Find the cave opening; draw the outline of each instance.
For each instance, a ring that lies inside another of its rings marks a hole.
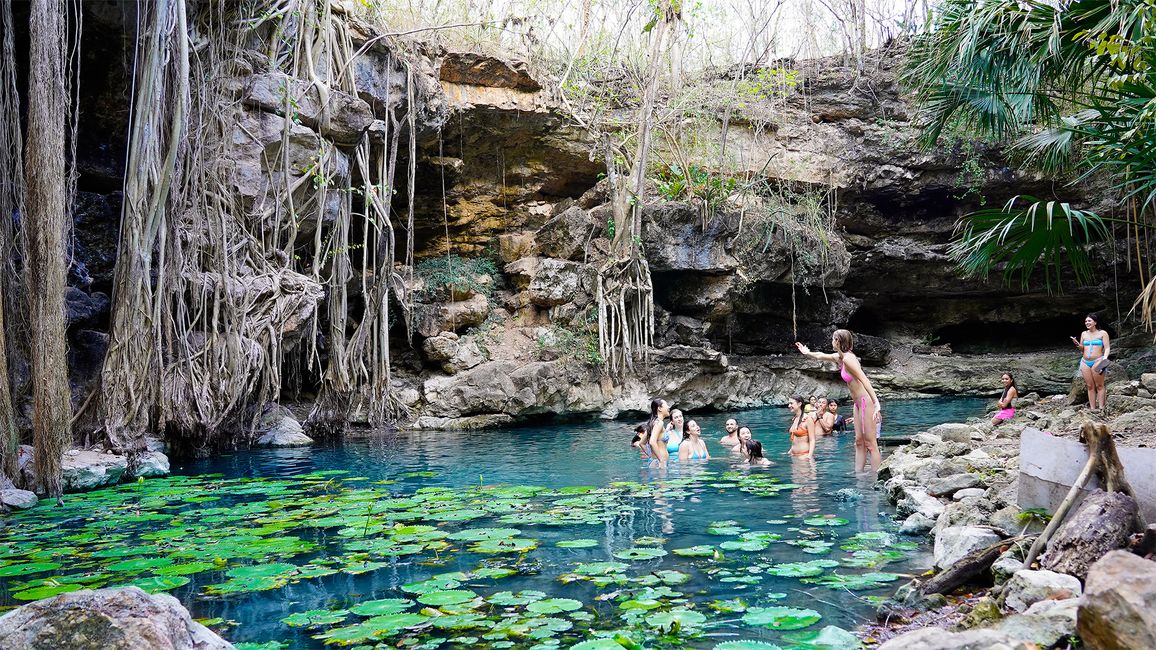
[[[1078,318],[1064,315],[1042,318],[1029,323],[1014,323],[994,321],[968,320],[933,330],[928,341],[934,345],[949,344],[955,353],[1022,352],[1061,349],[1071,345],[1069,336],[1078,336],[1082,328]]]

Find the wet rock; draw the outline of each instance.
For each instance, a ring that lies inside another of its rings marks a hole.
[[[972,526],[950,526],[940,530],[936,536],[934,546],[934,565],[942,570],[952,565],[971,551],[991,545],[1000,541],[1001,537],[988,528],[984,528]]]
[[[11,488],[0,490],[0,503],[9,508],[19,510],[23,510],[31,508],[37,505],[38,499],[35,493],[25,490]]]
[[[927,492],[933,496],[940,497],[950,497],[960,490],[984,486],[983,479],[977,475],[968,473],[969,474],[959,474],[935,480],[930,483],[927,488]]]
[[[1017,572],[1008,580],[1001,595],[1004,605],[1021,613],[1026,611],[1031,605],[1044,600],[1059,600],[1078,597],[1082,592],[1080,581],[1073,576],[1045,570],[1029,570],[1025,569]]]
[[[264,410],[257,423],[255,431],[256,436],[255,445],[261,447],[288,447],[307,446],[313,444],[313,439],[304,433],[303,427],[287,408],[279,405],[269,404]]]
[[[589,242],[600,233],[605,224],[599,225],[588,211],[575,205],[568,208],[546,222],[534,235],[542,255],[565,260],[584,260]]]
[[[1156,373],[1142,373],[1139,380],[1141,386],[1146,390],[1152,393],[1156,393]]]
[[[1085,593],[1078,614],[1078,633],[1089,647],[1107,650],[1123,650],[1137,648],[1156,648],[1156,562],[1142,558],[1126,551],[1112,551],[1092,565],[1086,580]]]
[[[128,457],[85,450],[69,450],[65,455],[62,462],[62,487],[65,492],[80,492],[118,483],[128,468]]]
[[[84,590],[67,593],[25,605],[0,617],[0,647],[10,650],[53,650],[67,648],[74,650],[227,650],[233,646],[199,623],[192,620],[189,613],[176,598],[165,594],[148,594],[136,587],[93,590]]]
[[[921,536],[927,535],[934,527],[936,520],[917,512],[908,516],[901,526],[899,532],[904,535]]]
[[[1012,640],[1004,633],[989,629],[968,630],[960,632],[950,632],[942,629],[931,627],[912,631],[893,638],[878,647],[878,650],[999,650],[1003,648],[1010,650],[1009,642]]]
[[[462,329],[482,323],[488,315],[490,310],[489,302],[485,295],[478,294],[466,300],[443,303],[415,305],[415,330],[423,337],[432,337],[446,331],[456,332]]]
[[[163,453],[159,451],[147,451],[137,455],[134,462],[133,475],[137,477],[153,477],[166,476],[170,474],[170,463],[168,457]]]
[[[943,442],[943,438],[941,436],[927,432],[921,432],[912,437],[911,442],[912,444],[923,445],[934,445]]]

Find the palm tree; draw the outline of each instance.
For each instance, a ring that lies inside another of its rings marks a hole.
[[[1078,0],[1061,4],[1038,0],[946,0],[940,4],[930,30],[914,39],[902,79],[915,95],[924,143],[933,144],[948,127],[1009,143],[1024,162],[1048,172],[1071,172],[1077,184],[1093,176],[1108,178],[1127,206],[1124,218],[1113,218],[1074,209],[1066,202],[1017,197],[1002,207],[973,213],[960,220],[951,253],[966,273],[984,275],[1002,265],[1006,279],[1026,281],[1041,264],[1049,290],[1059,287],[1060,272],[1066,265],[1081,283],[1091,278],[1091,267],[1086,250],[1089,243],[1110,239],[1109,222],[1123,222],[1139,243],[1156,201],[1156,8],[1146,0]],[[1156,280],[1146,279],[1142,252],[1136,248],[1142,290],[1133,307],[1151,330],[1156,309]]]

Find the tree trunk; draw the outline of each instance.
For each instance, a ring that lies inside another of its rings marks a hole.
[[[22,152],[19,99],[15,75],[14,28],[11,0],[1,0],[0,5],[0,35],[3,39],[0,54],[0,152],[0,472],[15,482],[19,482],[18,458],[19,434],[16,423],[10,384],[8,351],[9,331],[13,327],[12,316],[16,313],[13,290],[15,283],[15,236],[10,215],[23,212],[22,199]]]
[[[1040,564],[1042,568],[1076,576],[1082,581],[1086,578],[1089,567],[1109,551],[1125,547],[1133,529],[1138,506],[1133,498],[1123,493],[1098,491],[1085,498],[1075,513],[1064,523],[1048,546],[1048,550],[1041,558]]]
[[[69,108],[65,59],[67,7],[62,0],[32,0],[30,17],[30,66],[28,96],[28,122],[25,163],[26,207],[23,222],[26,247],[26,283],[29,300],[29,324],[36,341],[31,354],[33,394],[33,432],[37,486],[52,497],[61,495],[61,460],[70,435],[71,409],[65,343],[65,305],[64,298],[67,253],[65,246],[69,184],[66,180],[65,138]]]
[[[924,583],[920,588],[921,593],[925,595],[936,594],[947,594],[987,572],[1004,551],[1013,544],[1024,539],[1020,537],[1004,540],[992,545],[972,551]]]

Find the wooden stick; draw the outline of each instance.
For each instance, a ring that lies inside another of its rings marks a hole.
[[[1028,570],[1062,522],[1068,511],[1074,503],[1077,496],[1093,474],[1098,462],[1097,454],[1090,454],[1088,461],[1061,504],[1053,515],[1048,525],[1034,542],[1024,560],[1024,568]]]

